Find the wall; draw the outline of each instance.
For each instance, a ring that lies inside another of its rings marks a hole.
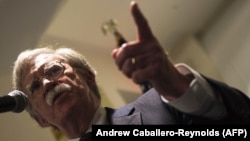
[[[223,79],[226,82],[233,86],[238,88],[249,95],[250,89],[250,79],[249,75],[250,69],[249,61],[250,43],[250,1],[246,0],[237,0],[232,3],[226,10],[204,33],[201,37],[201,43],[204,48],[208,54],[211,58]]]

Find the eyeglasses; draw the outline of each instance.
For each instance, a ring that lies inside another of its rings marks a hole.
[[[57,61],[55,62],[49,63],[44,66],[43,69],[43,75],[44,75],[43,77],[39,79],[35,79],[29,86],[28,84],[28,89],[29,93],[33,96],[35,95],[35,93],[41,92],[42,88],[42,82],[45,78],[46,79],[51,81],[56,79],[60,77],[63,73],[65,69],[65,66],[63,66],[61,61]]]

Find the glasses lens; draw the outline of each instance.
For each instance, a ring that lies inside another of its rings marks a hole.
[[[48,65],[44,68],[44,74],[46,79],[54,79],[58,77],[63,73],[64,69],[63,65],[59,62],[55,62],[57,63],[53,63]]]

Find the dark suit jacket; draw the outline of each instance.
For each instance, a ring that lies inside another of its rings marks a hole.
[[[210,119],[191,115],[182,112],[174,108],[167,104],[162,101],[159,95],[154,88],[151,89],[147,92],[138,98],[138,99],[131,103],[118,109],[106,108],[109,122],[112,124],[124,125],[155,125],[178,124],[241,124],[250,123],[250,101],[248,97],[240,91],[225,84],[205,77],[205,78],[212,87],[215,90],[216,94],[220,94],[226,107],[228,114],[224,118],[217,120]]]

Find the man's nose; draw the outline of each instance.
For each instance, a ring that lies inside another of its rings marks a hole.
[[[53,79],[43,78],[42,81],[43,86],[46,85],[46,84],[51,82],[54,81]]]
[[[41,81],[42,81],[42,88],[43,94],[46,94],[48,91],[49,90],[53,88],[56,84],[54,80],[54,79],[43,78]]]

